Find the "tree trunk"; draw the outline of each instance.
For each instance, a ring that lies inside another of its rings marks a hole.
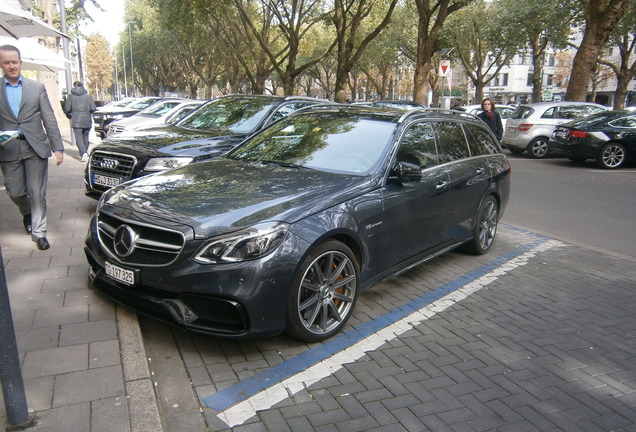
[[[587,13],[585,33],[581,44],[574,57],[571,77],[565,95],[565,101],[585,101],[587,95],[590,82],[598,56],[615,25],[627,10],[626,0],[590,0]],[[608,3],[606,7],[603,6]]]
[[[544,51],[543,47],[546,45],[542,45],[540,41],[534,40],[531,42],[532,50],[532,62],[533,66],[532,83],[533,88],[532,91],[532,103],[542,101],[543,87],[543,82],[544,60],[543,55]]]
[[[613,109],[617,110],[621,110],[625,108],[625,103],[627,92],[628,86],[631,79],[625,79],[621,76],[617,76],[617,85],[616,90],[614,96],[614,102]]]

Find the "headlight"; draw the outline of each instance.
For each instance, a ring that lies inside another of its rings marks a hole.
[[[192,162],[193,158],[191,157],[170,157],[166,158],[153,158],[149,160],[145,166],[144,171],[161,171],[174,168],[180,167],[188,164]]]
[[[104,115],[104,119],[111,120],[116,120],[121,119],[124,117],[123,114],[106,114],[108,115]]]
[[[280,223],[265,223],[257,225],[233,235],[226,237],[214,239],[206,243],[198,250],[193,259],[199,263],[205,264],[238,262],[257,259],[267,255],[271,253],[281,244],[288,229],[288,225]]]

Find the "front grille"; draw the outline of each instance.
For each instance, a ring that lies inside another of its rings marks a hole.
[[[93,189],[103,191],[107,190],[111,186],[103,186],[94,182],[94,175],[99,175],[118,178],[120,183],[130,180],[137,160],[134,156],[123,154],[100,151],[94,151],[91,156],[90,161],[91,185]]]
[[[98,223],[98,235],[102,246],[109,255],[122,263],[140,266],[167,266],[176,260],[183,249],[185,242],[185,236],[180,232],[150,225],[127,221],[103,213],[99,213],[97,217]],[[124,257],[115,249],[115,234],[122,225],[128,226],[135,234],[134,246],[131,253]]]
[[[108,136],[110,136],[114,134],[123,132],[125,129],[125,127],[124,126],[116,125],[112,125],[112,123],[109,127],[108,134]]]

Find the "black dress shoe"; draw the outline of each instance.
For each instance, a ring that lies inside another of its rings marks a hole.
[[[50,245],[48,241],[45,237],[40,237],[42,238],[37,238],[36,242],[38,250],[45,250],[50,248]]]
[[[28,214],[23,216],[23,223],[25,230],[27,234],[31,234],[32,232],[31,218],[31,214]]]

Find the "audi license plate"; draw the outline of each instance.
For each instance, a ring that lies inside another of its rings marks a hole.
[[[129,285],[135,285],[135,272],[131,270],[125,269],[106,261],[105,264],[105,269],[106,275],[115,280],[124,284]]]
[[[108,187],[113,187],[117,186],[121,183],[121,179],[120,178],[104,176],[101,175],[93,174],[93,184]]]

